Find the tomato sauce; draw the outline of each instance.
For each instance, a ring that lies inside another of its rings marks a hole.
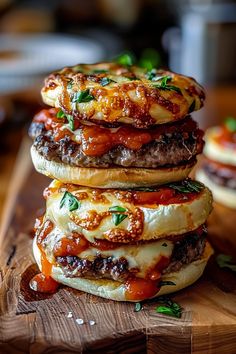
[[[131,301],[141,301],[154,296],[159,292],[160,288],[158,284],[158,281],[154,281],[149,279],[135,278],[129,278],[125,283],[125,296],[126,300]]]
[[[234,132],[229,131],[226,126],[221,126],[220,129],[219,133],[215,136],[214,135],[214,140],[219,144],[230,148],[232,149],[236,149],[236,133]]]
[[[57,282],[49,276],[44,275],[46,274],[40,273],[36,275],[30,280],[30,281],[29,285],[31,289],[37,292],[47,293],[51,293],[52,294],[56,292],[59,286],[59,283]]]
[[[160,125],[151,129],[138,129],[131,126],[123,126],[117,129],[111,129],[96,125],[82,125],[78,119],[74,118],[74,126],[75,130],[79,128],[81,129],[80,141],[76,142],[81,145],[82,150],[86,156],[99,156],[104,154],[116,146],[121,145],[133,150],[139,150],[144,145],[156,139],[160,138],[161,135],[169,133],[170,134],[177,132],[181,133],[194,131],[197,129],[198,134],[203,134],[197,127],[196,123],[190,118],[184,120],[173,124],[166,124]],[[68,136],[73,137],[73,133],[64,126],[67,122],[67,118],[57,118],[58,109],[52,108],[47,110],[43,110],[34,117],[34,122],[43,123],[47,130],[53,130],[54,136],[54,140],[58,141],[67,135]]]
[[[61,257],[70,255],[71,256],[77,256],[82,252],[89,248],[89,243],[82,235],[75,233],[73,233],[71,238],[65,237],[58,241],[54,247],[53,254],[54,252],[54,257],[56,257],[61,256]]]

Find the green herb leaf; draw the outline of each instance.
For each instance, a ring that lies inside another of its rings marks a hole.
[[[140,59],[138,63],[140,67],[146,68],[149,71],[160,66],[161,58],[160,59],[160,54],[153,48],[146,48],[142,53]]]
[[[157,188],[143,187],[138,187],[133,190],[137,191],[152,192],[158,191],[158,189]]]
[[[201,191],[204,187],[200,182],[191,180],[190,179],[188,180],[184,180],[180,182],[172,183],[166,185],[178,191],[179,192],[186,193],[197,192],[197,193]]]
[[[195,101],[194,99],[190,106],[188,112],[189,113],[193,112],[195,109]]]
[[[177,303],[173,302],[170,298],[166,297],[160,297],[156,300],[160,303],[162,303],[165,305],[163,306],[159,306],[156,308],[156,312],[159,313],[178,318],[181,318],[182,313],[182,309],[181,308]]]
[[[227,117],[224,123],[226,127],[228,130],[229,131],[234,133],[235,131],[236,133],[236,118],[232,117],[228,117],[228,119]]]
[[[111,83],[111,82],[115,82],[115,81],[107,77],[105,77],[100,80],[100,84],[103,86],[105,86]]]
[[[134,312],[138,312],[142,310],[142,303],[141,302],[137,302],[135,303]]]
[[[61,110],[59,110],[56,115],[57,118],[65,118],[66,117],[65,113]]]
[[[174,282],[170,281],[160,281],[159,284],[159,286],[172,285],[176,286],[174,285],[176,285]]]
[[[68,124],[71,130],[74,131],[74,117],[71,115],[66,115],[67,121],[68,119]]]
[[[129,216],[125,214],[121,214],[118,212],[122,212],[122,213],[127,211],[127,209],[119,206],[114,206],[109,208],[109,211],[112,212],[112,220],[115,225],[115,226],[119,225],[122,221],[128,217]]]
[[[59,111],[58,111],[56,116],[61,119],[62,118],[66,118],[69,126],[72,131],[74,130],[74,119],[72,115],[67,115],[61,110]]]
[[[72,102],[75,103],[75,102],[77,103],[81,103],[90,102],[90,101],[95,99],[93,95],[90,94],[90,90],[88,88],[87,90],[78,92],[74,94],[74,96]]]
[[[109,208],[109,211],[112,212],[123,212],[127,211],[127,209],[119,206],[113,206]]]
[[[68,82],[67,87],[68,89],[72,89],[73,83],[72,79],[71,81]]]
[[[148,71],[145,76],[147,76],[145,77],[149,80],[153,80],[153,82],[155,78],[156,80],[157,76],[156,77],[157,73],[157,70],[155,69],[151,69],[153,70]]]
[[[122,221],[128,217],[126,214],[119,214],[116,213],[112,214],[112,220],[116,227],[117,226],[122,222]]]
[[[135,61],[136,62],[135,58],[133,54],[129,52],[122,54],[116,58],[116,62],[119,64],[120,64],[124,66],[130,66],[134,65]]]
[[[161,81],[160,84],[155,84],[154,87],[164,90],[170,90],[175,91],[180,94],[182,94],[181,89],[177,87],[172,85],[168,85],[168,81],[169,83],[172,79],[172,77],[170,76],[164,76],[159,79],[156,81]]]
[[[102,69],[96,69],[92,71],[92,73],[97,74],[104,73],[108,73],[108,70]]]
[[[216,258],[216,261],[219,267],[222,268],[228,268],[235,272],[236,272],[236,264],[233,264],[233,260],[232,256],[223,254],[219,254]]]
[[[77,209],[81,206],[81,202],[73,195],[70,192],[66,191],[63,196],[60,202],[60,209],[65,206],[68,207],[69,211],[73,211]]]

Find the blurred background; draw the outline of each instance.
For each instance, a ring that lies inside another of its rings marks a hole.
[[[0,0],[0,152],[0,179],[1,183],[0,198],[4,194],[21,140],[32,117],[43,105],[40,98],[40,89],[45,75],[56,69],[81,62],[94,62],[102,60],[109,60],[126,51],[132,52],[139,61],[159,67],[168,67],[172,70],[194,77],[207,88],[208,99],[205,108],[199,112],[195,113],[195,117],[203,128],[221,120],[227,116],[236,116],[236,1],[210,0],[52,0]]]

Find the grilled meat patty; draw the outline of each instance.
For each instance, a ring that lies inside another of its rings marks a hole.
[[[82,277],[94,279],[106,278],[122,282],[131,276],[135,276],[138,271],[137,269],[129,269],[128,261],[124,258],[119,258],[118,260],[114,260],[112,256],[105,258],[99,255],[92,261],[74,256],[70,256],[56,257],[56,263],[60,266],[67,277]],[[167,268],[164,269],[162,273],[165,274],[178,271],[180,270],[182,266],[186,265],[200,258],[204,250],[205,244],[205,232],[200,237],[193,233],[176,242],[174,248],[170,262]]]
[[[236,169],[234,166],[230,166],[217,163],[207,160],[203,163],[202,167],[204,171],[211,180],[215,183],[221,186],[236,190]]]
[[[201,153],[203,148],[202,131],[196,128],[192,131],[167,133],[162,134],[159,138],[143,145],[139,150],[133,150],[121,145],[116,146],[104,154],[96,156],[90,156],[84,153],[82,145],[77,143],[68,136],[66,136],[58,141],[55,141],[51,130],[46,130],[43,123],[32,122],[29,133],[34,140],[34,145],[38,152],[48,160],[60,162],[73,166],[105,168],[112,166],[132,167],[149,168],[170,167],[185,163],[195,158],[197,154]]]

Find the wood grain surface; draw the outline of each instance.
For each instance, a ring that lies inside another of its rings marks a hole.
[[[28,287],[28,280],[38,271],[32,255],[32,232],[35,216],[44,209],[42,190],[50,182],[47,178],[36,173],[32,167],[29,155],[29,142],[25,141],[19,154],[11,183],[1,229],[0,240],[0,354],[83,353],[192,353],[236,354],[236,278],[234,273],[218,267],[212,258],[202,278],[194,285],[177,293],[172,298],[183,307],[182,319],[176,319],[155,313],[156,300],[145,302],[142,311],[134,313],[134,305],[129,303],[118,303],[93,296],[62,286],[56,294],[49,296],[35,295]],[[236,212],[216,204],[209,221],[209,237],[216,251],[236,255]],[[84,324],[80,325],[75,321],[83,318]],[[70,311],[73,317],[67,317]],[[93,326],[89,321],[96,321]]]

